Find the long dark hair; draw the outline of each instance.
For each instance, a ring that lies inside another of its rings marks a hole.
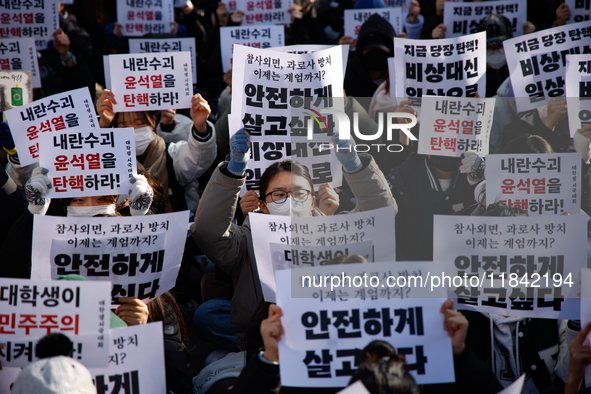
[[[307,168],[298,162],[291,160],[284,160],[286,161],[276,162],[267,168],[261,177],[259,184],[260,198],[263,199],[267,192],[269,184],[276,175],[285,171],[291,172],[292,174],[300,176],[306,179],[309,184],[312,192],[313,190],[313,183]]]
[[[147,304],[149,315],[148,320],[149,322],[162,321],[165,326],[173,317],[178,323],[181,339],[184,345],[188,347],[189,340],[184,319],[175,297],[174,294],[168,291]]]

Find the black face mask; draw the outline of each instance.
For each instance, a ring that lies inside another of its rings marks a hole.
[[[461,158],[453,157],[431,156],[429,159],[430,164],[434,167],[442,171],[449,172],[453,172],[458,169],[461,163]]]
[[[389,54],[379,49],[373,49],[363,55],[363,64],[366,69],[371,72],[378,72],[387,70],[388,66],[387,61]]]

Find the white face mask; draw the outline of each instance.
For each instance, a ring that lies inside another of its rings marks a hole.
[[[89,206],[67,206],[67,217],[92,217],[98,215],[106,215],[111,216],[115,215],[115,204],[107,204],[109,205]]]
[[[146,150],[149,145],[154,139],[154,134],[152,128],[149,126],[143,126],[145,127],[136,128],[134,131],[134,138],[135,142],[136,156],[142,155]]]
[[[312,205],[312,199],[310,198],[304,202],[299,202],[294,200],[289,196],[286,201],[280,204],[274,202],[266,203],[267,208],[270,214],[276,215],[287,216],[301,217],[310,216],[310,213]]]
[[[496,70],[497,70],[503,67],[506,63],[506,58],[503,50],[502,49],[499,49],[495,50],[488,50],[487,53],[487,64],[492,68]]]

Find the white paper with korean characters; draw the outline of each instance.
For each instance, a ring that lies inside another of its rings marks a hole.
[[[281,361],[281,381],[283,386],[302,387],[345,387],[355,372],[355,356],[373,340],[383,340],[391,344],[399,354],[404,354],[413,376],[418,384],[446,383],[455,381],[451,341],[443,327],[444,316],[439,311],[445,299],[445,289],[438,288],[427,298],[407,298],[403,299],[369,298],[296,298],[292,297],[293,273],[304,271],[313,276],[317,270],[308,268],[300,270],[282,270],[276,272],[277,290],[277,304],[284,311],[281,321],[284,332],[279,343],[279,357]],[[353,276],[360,270],[365,270],[366,264],[346,264],[341,266],[321,267],[322,276],[337,270],[338,274]],[[376,263],[376,265],[388,265],[407,270],[414,270],[414,262],[399,263]]]
[[[513,28],[513,33],[514,37],[523,35],[523,26],[527,20],[527,0],[500,0],[496,1],[489,1],[481,4],[469,2],[459,2],[454,4],[445,5],[444,10],[443,20],[446,27],[445,38],[458,37],[467,34],[472,34],[477,32],[480,21],[487,16],[493,14],[501,15],[509,20]]]
[[[138,298],[148,302],[174,287],[182,258],[187,231],[189,211],[133,217],[98,217],[82,218],[35,215],[33,230],[33,261],[31,278],[40,279],[51,279],[67,274],[78,274],[94,281],[112,281],[111,296],[111,304],[117,304],[119,297],[125,296]]]
[[[4,38],[0,44],[0,69],[5,70],[22,70],[31,71],[31,76],[33,84],[33,88],[41,88],[41,83],[35,40],[32,38],[16,38],[8,39]]]
[[[343,110],[343,100],[339,99],[343,90],[343,77],[342,50],[338,47],[333,47],[326,50],[304,54],[294,54],[254,48],[235,44],[234,49],[232,84],[235,94],[232,95],[232,116],[229,116],[230,137],[242,127],[250,134],[251,148],[251,155],[246,172],[245,192],[249,190],[258,190],[259,179],[270,164],[290,158],[308,167],[316,191],[323,183],[329,183],[334,187],[340,186],[342,181],[342,167],[336,158],[332,149],[321,149],[321,144],[332,144],[332,137],[325,125],[320,128],[310,115],[310,108],[320,111],[324,108],[331,108]],[[313,140],[307,140],[307,126],[310,122],[314,129]],[[332,115],[325,115],[330,125]]]
[[[570,131],[570,136],[573,137],[578,130],[585,126],[591,125],[591,57],[588,55],[569,55],[565,57],[567,61],[566,68],[566,95],[569,127]]]
[[[232,68],[233,48],[234,43],[250,47],[264,49],[285,45],[285,32],[284,26],[262,25],[264,26],[250,26],[220,27],[220,39],[222,62],[224,72]]]
[[[486,32],[481,32],[466,36],[433,40],[413,40],[394,37],[394,55],[398,79],[396,81],[395,87],[396,97],[403,98],[414,98],[426,95],[439,96],[474,97],[477,92],[480,97],[485,97],[486,77]]]
[[[162,322],[158,321],[150,323],[115,329],[111,331],[108,347],[108,355],[104,358],[108,368],[99,369],[95,368],[89,369],[99,393],[110,393],[120,386],[129,387],[127,393],[158,394],[167,393],[164,358],[164,346]]]
[[[580,313],[580,271],[587,263],[587,251],[586,232],[588,215],[576,215],[525,217],[491,217],[434,215],[434,254],[444,265],[446,276],[466,278],[451,284],[450,296],[457,298],[457,308],[512,316],[578,320]]]
[[[487,158],[485,170],[486,188],[486,202],[487,206],[498,201],[506,206],[520,208],[527,212],[529,216],[548,215],[560,215],[567,213],[574,215],[579,214],[581,203],[581,159],[579,153],[550,153],[548,154],[498,154],[492,155]]]
[[[591,0],[565,0],[564,2],[568,7],[570,14],[570,18],[565,22],[568,24],[572,23],[576,23],[585,21],[589,21],[591,14]]]
[[[170,33],[173,27],[172,23],[174,20],[174,7],[173,0],[117,0],[117,22],[122,25],[121,31],[124,36],[139,37],[149,34],[157,34]]]
[[[403,32],[404,20],[403,22],[402,7],[391,7],[389,8],[354,9],[346,9],[344,12],[344,35],[352,38],[351,50],[354,51],[356,48],[357,40],[361,27],[368,18],[375,14],[379,15],[390,23],[394,29],[396,34],[397,35]]]
[[[581,314],[580,318],[581,330],[583,330],[591,320],[591,269],[583,268],[581,272]],[[585,377],[586,387],[591,386],[591,365],[585,367]],[[586,341],[585,345],[589,346],[591,343],[591,335],[588,335],[585,341]]]
[[[59,27],[59,19],[58,0],[32,0],[28,1],[20,0],[12,1],[6,0],[1,3],[2,13],[0,21],[0,37],[5,38],[35,38],[36,50],[44,50],[48,48],[48,42],[53,40],[53,34]]]
[[[243,11],[244,15],[242,19],[242,26],[266,23],[277,24],[287,24],[291,23],[291,14],[287,11],[293,7],[293,0],[230,0],[224,4],[226,4],[228,12],[231,14],[238,10]]]
[[[424,96],[422,99],[418,154],[454,157],[459,157],[467,151],[475,151],[482,157],[487,156],[489,149],[489,142],[495,104],[495,98],[459,98]]]
[[[39,161],[39,148],[38,144],[40,135],[44,133],[55,134],[53,132],[81,127],[86,128],[99,128],[93,102],[87,87],[49,96],[18,108],[11,109],[5,113],[17,150],[21,166],[26,166]]]
[[[117,101],[114,107],[114,112],[127,112],[190,108],[193,89],[191,52],[169,52],[162,53],[109,55],[107,60],[108,64],[105,71],[110,73],[110,85]]]
[[[197,83],[197,68],[195,44],[195,38],[171,38],[157,39],[139,38],[137,39],[129,39],[129,43],[130,53],[156,53],[179,52],[187,51],[191,53],[193,83]]]
[[[63,198],[128,194],[131,187],[130,178],[137,174],[135,151],[134,128],[125,128],[83,129],[79,128],[46,134],[42,134],[40,140],[39,165],[49,170],[47,175],[52,182],[52,186],[45,197],[50,198]]]
[[[565,95],[565,84],[566,54],[579,54],[590,48],[589,41],[591,34],[591,21],[550,28],[523,36],[505,40],[503,45],[510,73],[511,81],[518,112],[534,109],[547,105],[550,98]]]
[[[0,303],[1,307],[0,322],[0,343],[6,343],[6,347],[0,351],[0,361],[3,367],[24,367],[36,360],[34,349],[36,342],[49,333],[58,332],[68,336],[73,342],[74,358],[87,366],[106,367],[107,342],[110,325],[109,283],[96,283],[85,281],[74,281],[66,280],[56,281],[0,278]]]
[[[298,44],[296,45],[292,45],[277,47],[272,48],[275,51],[298,54],[304,54],[329,49],[335,45],[328,45],[306,44]],[[348,63],[349,49],[350,48],[348,44],[344,45],[339,45],[343,53],[343,73],[345,73],[347,64]]]
[[[265,301],[270,302],[275,302],[276,287],[274,278],[274,270],[281,262],[280,257],[272,255],[278,253],[285,256],[285,250],[289,251],[292,266],[296,265],[294,251],[298,253],[307,252],[322,253],[322,257],[318,257],[313,263],[316,267],[322,262],[329,261],[344,253],[345,249],[351,248],[350,254],[360,253],[367,254],[371,253],[373,258],[369,261],[385,261],[393,259],[395,255],[395,212],[394,207],[386,207],[375,210],[323,217],[294,217],[252,213],[249,215],[253,238],[253,244],[258,272]],[[291,252],[292,246],[296,248]],[[304,265],[301,261],[299,265]]]

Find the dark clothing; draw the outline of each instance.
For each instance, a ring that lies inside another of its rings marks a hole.
[[[420,38],[423,39],[432,39],[432,32],[439,24],[443,23],[443,17],[436,14],[434,14],[430,16],[425,18],[425,20]]]
[[[497,70],[492,69],[488,66],[486,73],[486,97],[492,97],[496,95],[498,89],[505,80],[505,79],[509,77],[509,73],[508,66],[506,65],[501,68]]]

